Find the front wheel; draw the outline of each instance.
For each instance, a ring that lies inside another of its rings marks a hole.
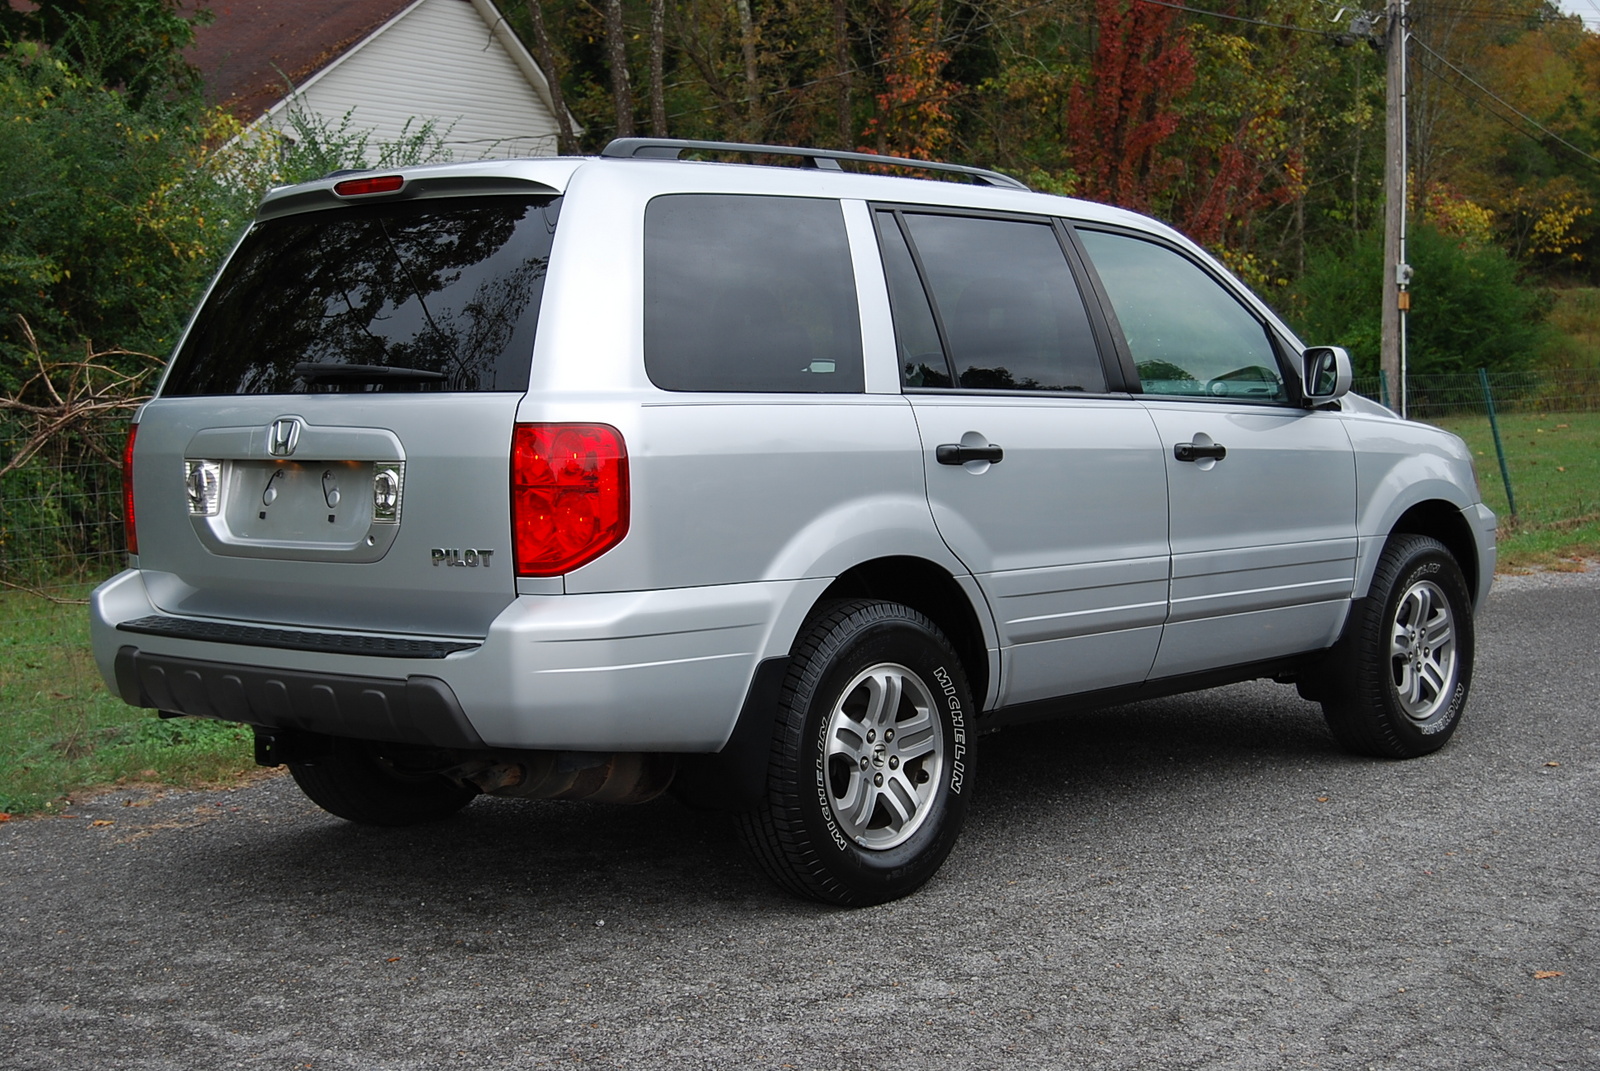
[[[974,709],[966,677],[951,645],[934,623],[919,612],[895,603],[856,601],[826,606],[798,641],[781,695],[763,803],[738,819],[742,835],[761,866],[777,883],[801,895],[839,905],[867,905],[906,896],[928,880],[951,850],[964,817],[973,767],[967,732]]]
[[[1474,638],[1471,599],[1457,563],[1444,545],[1426,535],[1400,534],[1391,538],[1380,559],[1369,596],[1357,607],[1328,668],[1323,703],[1325,717],[1336,739],[1351,752],[1403,760],[1443,748],[1458,726],[1470,687]]]

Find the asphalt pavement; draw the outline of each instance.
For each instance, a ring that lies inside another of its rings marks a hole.
[[[281,775],[223,791],[119,790],[71,805],[66,815],[0,824],[0,1069],[384,1069],[594,1067],[774,1069],[1097,1068],[1600,1068],[1600,573],[1505,579],[1480,619],[1476,686],[1461,730],[1441,754],[1403,764],[1351,758],[1336,750],[1317,709],[1281,685],[1248,684],[1009,731],[982,741],[979,790],[961,844],[920,894],[883,907],[843,911],[789,899],[745,863],[729,830],[666,799],[638,807],[480,800],[447,823],[399,831],[356,828],[319,812]]]

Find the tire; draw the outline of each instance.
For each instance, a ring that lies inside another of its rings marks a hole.
[[[976,714],[966,676],[951,644],[929,618],[903,605],[885,602],[855,601],[825,605],[797,641],[779,700],[764,801],[754,810],[737,817],[738,828],[759,864],[778,884],[802,896],[844,906],[864,906],[903,897],[927,882],[950,852],[963,821],[973,779],[968,719]]]
[[[479,793],[475,787],[460,785],[429,769],[406,768],[403,751],[390,756],[380,744],[337,737],[326,755],[318,756],[314,762],[288,764],[292,776],[305,795],[329,813],[357,824],[393,827],[414,825],[443,819],[461,809]]]
[[[1384,548],[1368,597],[1356,604],[1344,638],[1335,649],[1325,675],[1321,697],[1327,723],[1338,742],[1352,753],[1405,760],[1442,749],[1456,730],[1470,689],[1474,638],[1471,598],[1458,564],[1444,545],[1431,537],[1397,533]]]

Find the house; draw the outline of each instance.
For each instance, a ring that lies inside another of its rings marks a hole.
[[[199,27],[186,57],[203,75],[208,103],[223,106],[243,122],[287,131],[291,109],[301,109],[329,128],[366,132],[372,145],[397,142],[430,120],[449,155],[458,160],[556,154],[557,126],[546,77],[491,0],[209,0],[214,21]]]

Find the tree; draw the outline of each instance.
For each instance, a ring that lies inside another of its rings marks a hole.
[[[605,32],[614,114],[614,128],[617,137],[632,137],[634,133],[633,103],[626,45],[626,30],[624,25],[622,0],[605,0],[606,28]]]
[[[0,4],[0,34],[11,41],[30,40],[50,45],[68,61],[90,72],[107,86],[127,92],[136,108],[151,96],[163,97],[193,93],[199,86],[198,73],[181,55],[193,40],[195,26],[211,19],[205,8],[179,0],[35,0],[26,11],[8,3]]]
[[[1076,121],[1071,128],[1072,162],[1083,196],[1146,212],[1182,170],[1181,160],[1162,151],[1162,145],[1178,131],[1180,116],[1175,104],[1195,80],[1195,56],[1172,8],[1130,0],[1095,0],[1097,35],[1088,77],[1069,91],[1067,109]]]
[[[570,114],[567,108],[561,83],[561,69],[557,65],[549,34],[545,25],[542,0],[528,0],[526,7],[530,17],[536,58],[549,86],[552,106],[556,114],[558,133],[558,152],[563,155],[577,154],[578,148]]]
[[[884,87],[876,96],[876,108],[864,131],[867,151],[923,159],[940,159],[947,155],[955,133],[954,105],[961,88],[944,75],[951,56],[942,39],[943,25],[938,2],[912,2],[892,5],[887,11]]]
[[[1529,366],[1548,342],[1544,321],[1549,305],[1543,293],[1520,279],[1517,264],[1499,247],[1457,239],[1428,224],[1413,227],[1408,239],[1408,258],[1416,273],[1411,285],[1412,311],[1408,319],[1409,371],[1416,375],[1434,373],[1463,374],[1486,368],[1491,371],[1513,371]],[[1381,231],[1372,228],[1352,247],[1324,249],[1311,258],[1307,272],[1292,289],[1288,311],[1302,333],[1311,340],[1349,347],[1360,375],[1377,375],[1381,286]]]

